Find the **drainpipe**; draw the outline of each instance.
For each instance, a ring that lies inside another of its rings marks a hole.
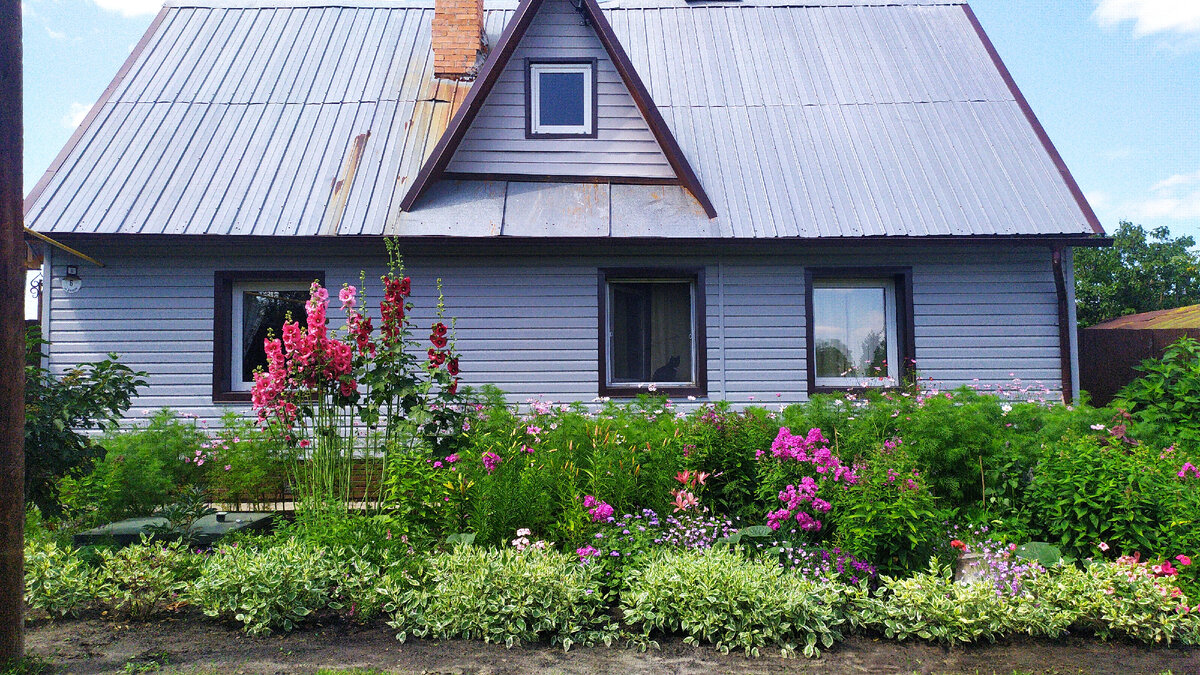
[[[1060,351],[1061,384],[1064,403],[1070,404],[1074,402],[1071,339],[1071,332],[1073,328],[1070,319],[1066,279],[1064,271],[1064,247],[1060,244],[1053,244],[1052,249],[1052,266],[1057,298],[1057,306],[1059,333]]]

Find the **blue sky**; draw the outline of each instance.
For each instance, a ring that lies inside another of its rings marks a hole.
[[[1190,234],[1200,239],[1200,0],[971,0],[971,5],[1108,230],[1124,218],[1149,226],[1167,225],[1174,234]],[[36,182],[131,51],[160,5],[160,0],[24,0],[25,59],[26,191]]]

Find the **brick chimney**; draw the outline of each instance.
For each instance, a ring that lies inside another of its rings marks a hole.
[[[477,58],[482,45],[483,25],[483,0],[435,0],[435,10],[432,22],[432,41],[434,56],[434,77],[459,80],[475,77]]]

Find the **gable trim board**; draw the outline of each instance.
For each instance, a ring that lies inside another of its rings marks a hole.
[[[532,22],[544,0],[521,0],[514,17],[505,28],[498,43],[486,60],[477,79],[400,203],[401,211],[411,211],[418,200],[431,185],[443,176],[457,149]],[[632,64],[595,0],[581,0],[581,6],[639,110],[680,182],[701,205],[710,220],[717,216],[716,210]]]
[[[1095,234],[1105,235],[1105,231],[1093,209],[1087,201],[1080,187],[1023,94],[970,6],[964,2],[962,6],[968,20],[992,61],[999,74],[1059,173]]]

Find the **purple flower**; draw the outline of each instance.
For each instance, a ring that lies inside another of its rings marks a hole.
[[[492,451],[488,451],[483,454],[481,459],[484,467],[488,474],[491,475],[502,461],[501,457]]]

